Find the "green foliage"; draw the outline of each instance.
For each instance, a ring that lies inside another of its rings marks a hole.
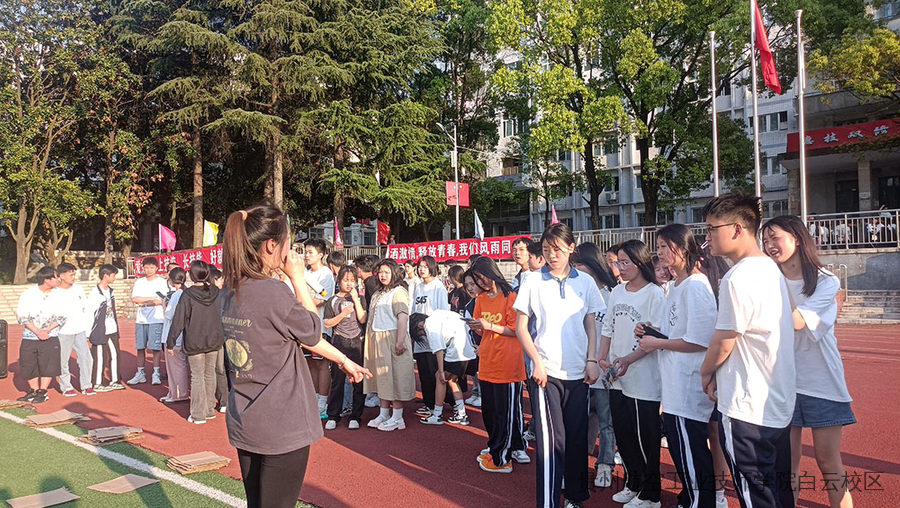
[[[891,101],[895,108],[900,98],[900,36],[891,30],[877,29],[871,32],[848,32],[843,37],[840,44],[830,52],[818,51],[810,58],[809,71],[820,78],[814,85],[826,94],[839,90],[850,90],[865,100],[880,99]]]

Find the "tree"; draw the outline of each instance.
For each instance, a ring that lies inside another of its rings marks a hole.
[[[42,2],[10,1],[0,15],[0,140],[0,215],[16,244],[16,263],[13,283],[24,284],[31,249],[40,225],[46,218],[48,200],[58,200],[53,211],[82,209],[90,204],[79,202],[87,195],[72,188],[62,175],[69,162],[65,158],[65,148],[72,140],[73,129],[83,112],[80,84],[89,74],[87,63],[93,56],[97,31],[91,20],[81,16],[81,3],[65,0],[49,0]]]
[[[97,215],[100,211],[94,204],[95,199],[91,192],[81,187],[78,182],[70,180],[62,180],[56,188],[57,194],[46,201],[41,212],[43,218],[36,240],[42,251],[47,262],[52,266],[56,266],[63,261],[70,249],[75,236],[76,228],[84,226],[85,220]]]
[[[840,44],[828,52],[821,50],[815,52],[810,59],[809,66],[810,73],[821,78],[814,86],[825,93],[830,93],[840,90],[847,90],[855,94],[863,101],[880,100],[887,101],[884,107],[896,109],[900,101],[900,35],[888,29],[877,29],[873,31],[848,31],[842,39]]]

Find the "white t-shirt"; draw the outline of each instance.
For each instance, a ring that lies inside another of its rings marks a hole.
[[[42,292],[37,285],[32,285],[23,292],[19,299],[17,307],[17,315],[18,323],[24,325],[31,323],[38,329],[46,329],[54,323],[64,324],[65,318],[60,305],[56,302],[56,294],[52,291]],[[23,332],[23,340],[38,340],[37,336],[30,330],[26,328]],[[60,327],[56,327],[49,332],[49,336],[54,337],[58,336]]]
[[[540,271],[531,273],[522,280],[513,309],[528,316],[534,316],[535,332],[533,339],[548,376],[562,380],[584,379],[586,362],[588,358],[588,339],[583,322],[585,315],[603,313],[606,309],[598,287],[591,276],[572,267],[567,278],[560,280],[549,274],[549,267],[545,266]]]
[[[433,347],[432,352],[444,349],[444,362],[458,362],[472,360],[476,357],[473,346],[469,338],[466,323],[459,314],[448,310],[434,310],[425,321],[425,327],[429,345]]]
[[[59,328],[59,333],[63,335],[72,335],[89,332],[90,325],[87,314],[87,303],[84,292],[77,284],[73,284],[70,288],[65,289],[60,287],[55,288],[53,291],[56,302],[59,307],[60,312],[66,319],[65,323]]]
[[[793,415],[796,391],[796,378],[793,342],[793,321],[787,286],[781,273],[774,261],[764,256],[755,256],[742,259],[727,272],[721,283],[716,330],[735,331],[740,334],[730,355],[716,372],[718,409],[724,415],[752,424],[775,428],[783,428],[790,424]]]
[[[819,270],[816,289],[809,298],[802,293],[804,280],[786,280],[788,289],[798,310],[803,317],[807,325],[803,330],[795,331],[794,340],[794,351],[797,368],[797,393],[838,402],[851,402],[852,399],[847,388],[842,361],[838,350],[834,327],[837,315],[837,305],[836,296],[840,286],[838,278],[830,272]]]
[[[87,302],[87,311],[92,320],[99,309],[102,303],[106,303],[107,312],[105,318],[105,331],[106,335],[110,335],[118,331],[117,324],[112,308],[112,292],[111,287],[104,291],[96,285],[89,291]],[[93,321],[88,326],[88,334],[93,326]]]
[[[619,284],[611,291],[606,315],[603,322],[603,336],[611,338],[611,342],[607,361],[611,363],[616,359],[627,356],[638,349],[638,340],[633,333],[637,323],[649,321],[653,327],[659,329],[663,319],[666,302],[666,296],[657,284],[649,283],[637,291],[628,291],[627,284]],[[630,365],[626,373],[613,381],[611,388],[621,390],[624,395],[636,399],[648,401],[659,401],[661,396],[660,376],[656,350]]]
[[[707,277],[702,274],[693,274],[677,285],[673,283],[669,290],[661,332],[673,340],[681,339],[686,342],[708,348],[715,331],[717,307],[715,297]],[[663,412],[697,421],[708,422],[715,405],[702,390],[701,367],[706,355],[705,351],[688,353],[665,350],[657,350],[662,391],[661,403]]]
[[[383,294],[376,301],[373,297],[373,302],[370,306],[369,312],[372,316],[371,325],[371,330],[376,332],[383,331],[392,331],[398,329],[398,320],[395,314],[395,304],[406,312],[409,313],[409,298],[406,289],[400,285]]]
[[[170,298],[165,310],[165,322],[163,326],[162,337],[162,341],[165,343],[167,339],[178,303],[182,295],[183,291],[182,289],[177,289]],[[183,342],[183,331],[176,339],[175,346],[182,346]]]
[[[146,277],[142,277],[135,280],[132,293],[132,298],[148,298],[161,299],[168,293],[168,280],[158,275],[154,280],[150,281]],[[161,324],[165,322],[165,309],[163,305],[155,305],[153,306],[142,306],[136,308],[135,324]]]
[[[411,305],[410,314],[420,313],[429,316],[433,314],[436,310],[449,310],[449,305],[448,294],[445,286],[441,280],[437,278],[426,284],[421,282],[416,284]],[[424,347],[413,341],[413,353],[427,352]]]
[[[335,282],[333,273],[329,267],[324,265],[319,269],[314,271],[306,269],[305,278],[310,289],[315,303],[321,303],[318,301],[326,301],[334,295],[335,286]],[[317,311],[322,327],[323,333],[329,335],[333,333],[332,329],[324,327],[324,305],[318,305]]]

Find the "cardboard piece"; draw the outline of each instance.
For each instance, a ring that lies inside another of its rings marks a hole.
[[[42,508],[56,505],[79,499],[80,497],[72,493],[64,487],[55,490],[38,494],[11,499],[5,501],[13,508]]]
[[[16,408],[24,406],[29,403],[24,401],[6,400],[0,400],[0,409]]]
[[[116,426],[90,430],[87,434],[78,438],[80,441],[95,445],[102,446],[115,443],[127,441],[132,441],[143,437],[141,427]]]
[[[30,427],[43,428],[74,423],[78,421],[87,421],[91,419],[78,413],[72,412],[62,408],[61,410],[47,414],[38,414],[27,417],[24,422],[25,425]]]
[[[167,465],[181,474],[190,474],[198,472],[215,470],[226,466],[230,463],[230,459],[225,457],[219,456],[211,452],[205,451],[192,454],[174,457],[170,458],[167,462]]]
[[[154,484],[159,482],[159,480],[138,475],[132,474],[128,474],[111,480],[87,487],[89,489],[101,492],[113,494],[121,494],[129,492],[148,485]]]

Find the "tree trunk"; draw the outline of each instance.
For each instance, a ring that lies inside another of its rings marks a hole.
[[[657,208],[658,202],[659,184],[657,178],[648,178],[648,169],[645,167],[649,159],[649,138],[637,139],[638,150],[640,159],[642,190],[644,203],[645,225],[656,225]]]
[[[105,209],[106,211],[104,219],[104,264],[112,264],[112,253],[114,246],[114,239],[111,208],[112,210],[112,200],[111,193],[106,192]],[[107,182],[107,190],[109,187],[109,182]]]
[[[132,247],[132,239],[127,242],[122,244],[122,252],[123,260],[127,262],[127,259],[131,257]]]
[[[16,261],[13,284],[25,284],[27,281],[27,272],[31,249],[32,241],[25,232],[26,220],[27,214],[25,201],[22,199],[19,204],[18,218],[16,226],[17,231],[13,238],[16,244]]]
[[[589,207],[591,215],[591,229],[595,230],[600,229],[599,196],[603,189],[598,180],[596,172],[596,167],[593,155],[593,142],[589,139],[585,144],[583,157],[585,176],[588,182],[589,198]]]
[[[273,203],[278,209],[283,209],[283,151],[280,142],[280,137],[279,135],[273,147],[272,183]]]
[[[204,222],[203,215],[203,172],[201,151],[202,149],[201,143],[200,128],[196,126],[192,134],[192,144],[194,149],[193,166],[193,194],[192,198],[193,218],[193,237],[192,244],[193,248],[198,248],[202,247],[203,241]]]
[[[546,183],[543,184],[544,190],[545,210],[543,223],[544,229],[550,224],[551,211],[550,192],[549,187]]]

